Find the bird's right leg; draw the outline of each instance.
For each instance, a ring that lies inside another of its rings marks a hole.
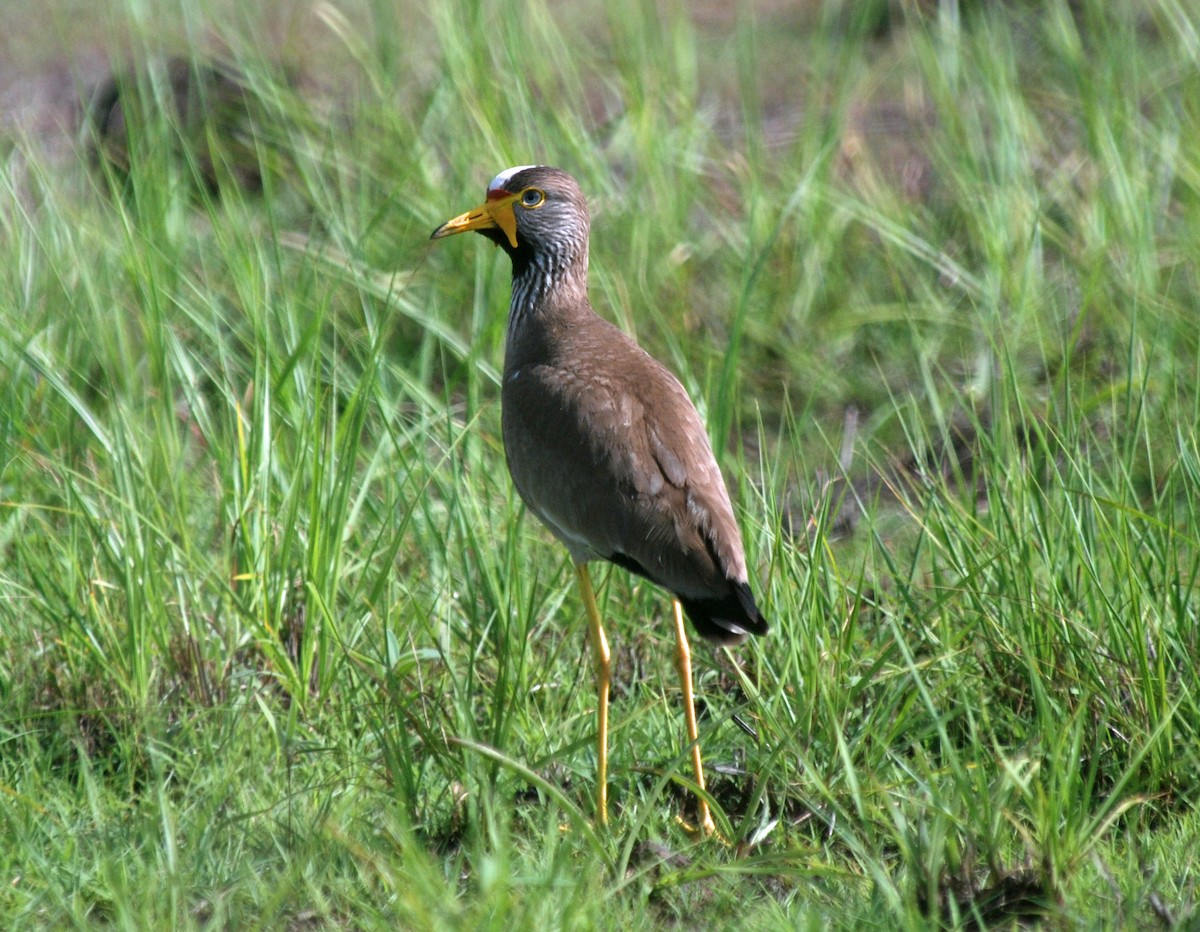
[[[580,589],[588,619],[598,696],[597,717],[597,743],[598,751],[597,780],[597,823],[604,826],[607,822],[607,755],[608,703],[611,679],[611,655],[593,590],[586,563],[577,563],[575,567]]]
[[[672,604],[677,643],[676,661],[683,697],[687,734],[690,746],[696,782],[701,794],[706,790],[695,710],[691,666],[691,655],[685,628],[681,604],[678,599],[673,599]],[[703,795],[697,795],[699,829],[706,838],[714,834],[715,826],[706,800]]]

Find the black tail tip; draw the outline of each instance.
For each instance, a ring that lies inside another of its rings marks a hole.
[[[733,646],[744,642],[749,635],[762,636],[769,632],[769,624],[759,611],[747,582],[731,582],[730,592],[722,598],[689,599],[683,596],[677,596],[698,635],[705,639],[722,646]]]

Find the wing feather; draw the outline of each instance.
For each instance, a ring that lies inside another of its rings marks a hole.
[[[678,380],[614,326],[588,330],[588,346],[560,335],[558,357],[505,371],[503,408],[506,449],[513,480],[526,503],[568,547],[577,561],[597,557],[640,567],[649,578],[676,593],[695,599],[726,594],[730,581],[746,582],[741,537],[702,420]]]

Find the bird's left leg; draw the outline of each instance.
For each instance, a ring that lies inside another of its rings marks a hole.
[[[588,619],[598,697],[597,716],[597,823],[602,826],[607,823],[607,755],[608,705],[611,677],[611,656],[586,563],[577,563],[575,567],[581,593]]]

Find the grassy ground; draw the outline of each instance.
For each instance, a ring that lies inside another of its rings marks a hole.
[[[252,22],[241,5],[186,12],[128,0],[84,25],[77,4],[53,7],[63,42],[112,40],[134,61],[152,53],[222,48],[246,75],[254,113],[227,132],[132,116],[127,166],[96,173],[81,142],[64,161],[19,133],[0,144],[0,901],[6,927],[236,928],[1003,927],[1040,915],[1053,927],[1181,927],[1197,921],[1200,597],[1200,327],[1200,22],[1186,4],[1028,3],[808,10],[767,4],[734,12],[623,0],[567,11],[546,3],[304,6]],[[594,208],[592,300],[679,373],[706,415],[734,494],[770,636],[732,654],[696,648],[711,799],[726,843],[691,840],[674,818],[690,812],[689,775],[664,596],[617,570],[597,574],[617,661],[609,832],[592,828],[594,706],[581,610],[566,555],[518,504],[503,467],[496,382],[508,295],[507,261],[483,241],[427,242],[435,224],[475,204],[497,169],[537,160],[579,176]],[[161,104],[167,85],[145,73],[124,87]],[[290,60],[290,80],[269,60],[276,41]],[[238,187],[249,159],[263,190]]]

